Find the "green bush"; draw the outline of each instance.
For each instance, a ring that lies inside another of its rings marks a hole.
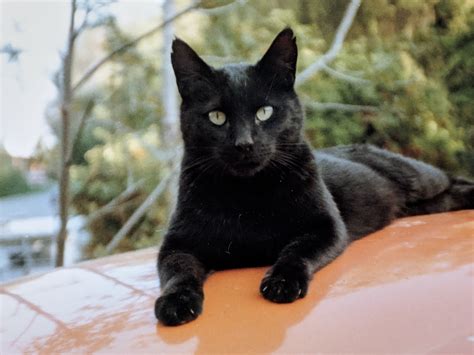
[[[31,189],[23,173],[18,169],[13,166],[11,162],[11,158],[4,152],[0,152],[0,197],[17,194],[25,193],[31,191]]]

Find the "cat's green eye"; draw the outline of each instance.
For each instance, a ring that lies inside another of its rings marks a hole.
[[[214,124],[218,126],[222,126],[226,121],[226,116],[223,112],[219,111],[212,111],[208,113],[209,120]]]
[[[273,113],[273,107],[271,106],[264,106],[260,108],[259,108],[256,113],[256,117],[257,121],[261,121],[260,122],[268,120],[272,115]]]

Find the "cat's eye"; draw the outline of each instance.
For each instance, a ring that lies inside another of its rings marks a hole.
[[[223,112],[219,111],[212,111],[208,113],[209,120],[214,124],[218,126],[222,126],[226,121],[226,116]]]
[[[256,113],[256,117],[257,121],[265,121],[269,119],[272,116],[273,112],[273,107],[271,106],[264,106],[260,108],[259,108]]]

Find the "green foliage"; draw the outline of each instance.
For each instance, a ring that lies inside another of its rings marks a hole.
[[[71,173],[73,199],[72,204],[77,213],[91,216],[88,228],[93,237],[86,251],[89,257],[96,257],[105,254],[105,247],[154,188],[169,171],[168,165],[162,162],[162,156],[167,154],[157,148],[161,145],[159,135],[160,131],[157,118],[162,116],[159,89],[159,64],[156,60],[156,49],[150,57],[146,51],[140,51],[136,48],[131,48],[113,60],[109,77],[97,91],[95,95],[95,105],[79,143]],[[167,196],[163,196],[119,245],[116,251],[125,251],[158,244],[168,217],[168,204]],[[108,26],[106,49],[111,50],[131,40],[112,22]],[[103,207],[112,201],[117,202],[111,210]],[[86,103],[87,97],[80,100]],[[130,192],[123,196],[124,191]]]
[[[321,71],[297,89],[306,108],[306,134],[315,147],[367,142],[427,161],[455,174],[474,175],[474,88],[474,12],[471,3],[460,0],[364,0],[341,50],[335,60],[328,65],[340,75],[327,71]],[[159,125],[163,112],[160,100],[161,81],[158,43],[148,41],[146,46],[131,47],[113,60],[108,78],[94,93],[96,104],[87,125],[72,168],[73,204],[78,213],[94,215],[110,202],[120,199],[114,208],[96,216],[89,225],[93,238],[89,251],[91,255],[102,255],[105,246],[170,168],[158,158],[157,147],[161,146]],[[347,5],[348,0],[295,0],[250,0],[242,6],[233,6],[230,12],[197,12],[191,21],[183,19],[177,22],[178,35],[188,42],[212,65],[219,66],[229,62],[255,62],[262,56],[277,32],[289,24],[296,33],[299,48],[298,71],[302,71],[326,52],[330,47]],[[119,250],[127,250],[156,243],[165,228],[169,202],[165,196],[157,203],[119,246]],[[132,38],[110,21],[107,28],[106,50],[115,49]],[[324,109],[313,103],[338,103],[358,106],[352,109]],[[227,0],[203,1],[203,7],[210,9],[231,3]],[[120,197],[123,192],[139,181],[143,182],[127,196]],[[88,99],[84,97],[78,105],[83,108]]]
[[[23,173],[17,168],[13,166],[11,159],[8,154],[4,151],[0,149],[0,197],[4,197],[10,195],[19,194],[28,192],[32,190],[27,181]]]
[[[88,151],[85,157],[86,165],[77,165],[72,168],[71,175],[73,183],[72,188],[74,197],[73,204],[78,213],[91,216],[101,210],[98,218],[92,218],[88,227],[94,237],[88,249],[89,256],[97,256],[103,254],[103,248],[112,238],[158,183],[169,171],[167,165],[155,160],[153,147],[157,146],[158,136],[156,127],[152,126],[145,132],[134,132],[118,136],[101,129],[96,129],[96,134],[101,137],[105,143],[97,146]],[[137,246],[156,245],[162,233],[160,226],[167,222],[167,200],[163,197],[119,246],[118,251],[132,250]],[[116,203],[112,209],[103,209],[103,207],[115,199]],[[117,199],[125,190],[134,186],[129,193]]]

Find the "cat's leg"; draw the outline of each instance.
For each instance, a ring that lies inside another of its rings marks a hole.
[[[433,198],[424,200],[420,200],[412,203],[408,203],[403,212],[407,215],[415,215],[435,213],[452,211],[466,209],[474,209],[474,182],[463,178],[453,178],[451,181],[451,186],[447,189]]]
[[[429,164],[369,145],[353,145],[324,150],[326,152],[338,157],[342,157],[366,165],[381,175],[393,182],[398,190],[403,193],[405,202],[401,204],[402,208],[400,215],[412,215],[433,213],[474,208],[474,182],[465,178],[457,177],[451,178],[443,171]]]
[[[260,287],[260,291],[265,299],[278,303],[289,303],[305,296],[307,292],[309,283],[314,273],[329,263],[342,253],[348,244],[348,240],[342,220],[337,220],[337,217],[327,217],[321,219],[315,233],[301,236],[297,238],[282,250],[276,262],[268,271],[262,281]]]
[[[158,259],[158,269],[161,286],[161,296],[156,300],[155,307],[155,314],[157,319],[165,325],[177,325],[185,323],[195,319],[202,311],[202,306],[204,297],[203,290],[203,284],[208,272],[204,265],[193,255],[185,252],[172,251],[168,252],[162,249]]]

